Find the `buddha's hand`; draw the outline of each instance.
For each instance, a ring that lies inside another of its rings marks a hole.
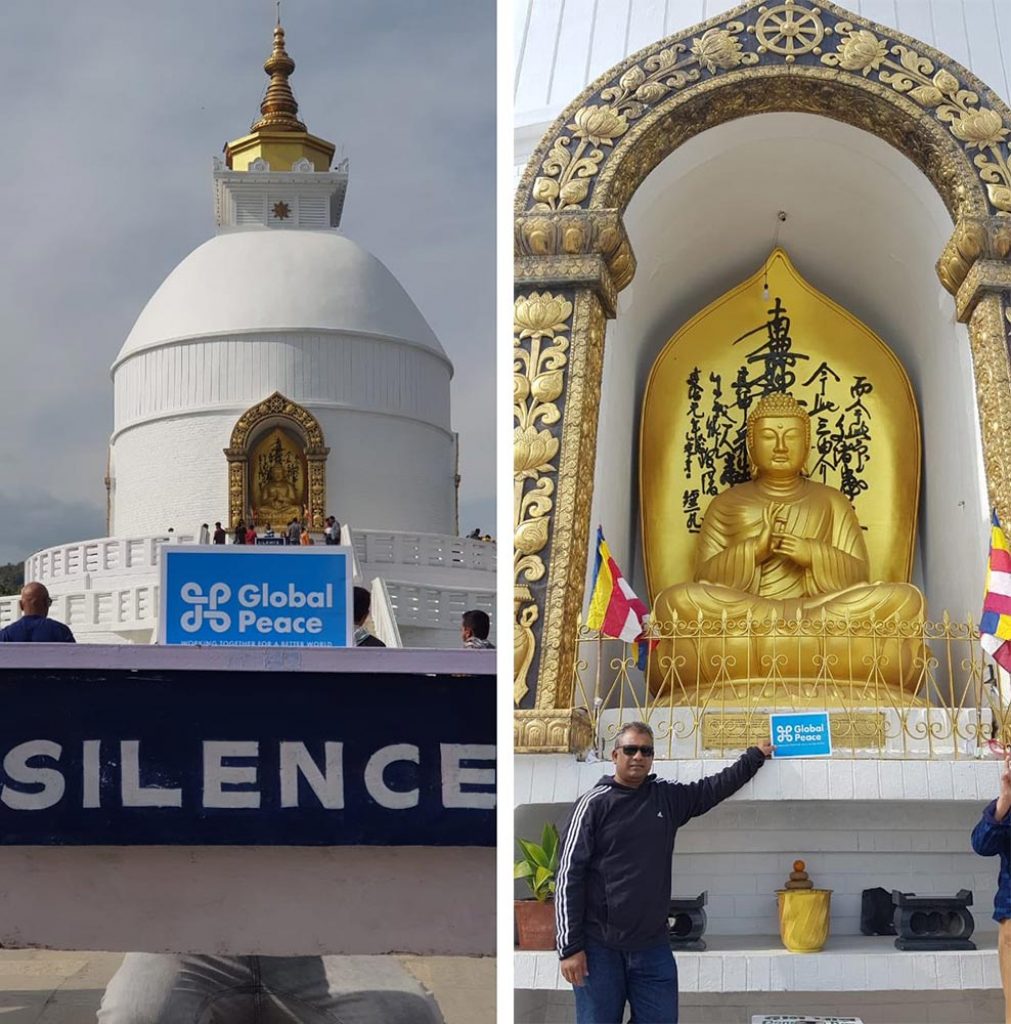
[[[757,564],[763,563],[771,557],[775,551],[774,542],[777,523],[781,516],[784,508],[783,503],[774,503],[767,506],[763,512],[762,529],[756,541],[755,559]]]
[[[775,553],[785,556],[798,565],[804,568],[810,568],[813,561],[813,548],[810,541],[788,534],[773,533],[773,549]]]

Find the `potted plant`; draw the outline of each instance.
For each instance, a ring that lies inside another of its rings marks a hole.
[[[543,827],[540,844],[517,838],[517,843],[523,855],[514,865],[514,879],[525,879],[532,892],[532,897],[514,902],[518,948],[526,950],[550,950],[555,948],[554,896],[559,857],[559,837],[557,827],[551,822]]]

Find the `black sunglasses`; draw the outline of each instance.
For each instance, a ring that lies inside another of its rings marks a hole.
[[[640,746],[634,745],[624,745],[620,747],[623,754],[629,758],[640,752],[645,757],[653,757],[655,748],[651,745],[644,745]]]

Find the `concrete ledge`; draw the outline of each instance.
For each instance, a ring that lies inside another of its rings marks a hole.
[[[992,758],[980,760],[883,760],[839,756],[829,760],[771,760],[730,800],[737,801],[771,801],[794,800],[843,801],[865,800],[989,802],[995,795],[998,775],[997,764]],[[519,755],[515,760],[514,807],[532,804],[572,804],[580,794],[592,788],[603,775],[612,773],[611,761],[578,762],[572,754]],[[692,760],[673,761],[657,760],[653,769],[660,778],[688,782],[719,771],[733,763],[734,759]]]
[[[973,952],[904,953],[895,949],[892,937],[844,936],[830,939],[820,954],[793,954],[784,949],[776,936],[705,936],[710,949],[702,953],[676,952],[681,993],[926,991],[1000,989],[1000,978],[994,935],[983,935],[976,943],[980,948]],[[514,957],[514,985],[518,990],[571,990],[571,986],[561,977],[555,952],[515,952]]]

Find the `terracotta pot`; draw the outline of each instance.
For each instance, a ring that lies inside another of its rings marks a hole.
[[[555,950],[556,932],[555,928],[554,901],[538,901],[534,899],[514,900],[514,907],[517,936],[517,948],[524,950]]]

